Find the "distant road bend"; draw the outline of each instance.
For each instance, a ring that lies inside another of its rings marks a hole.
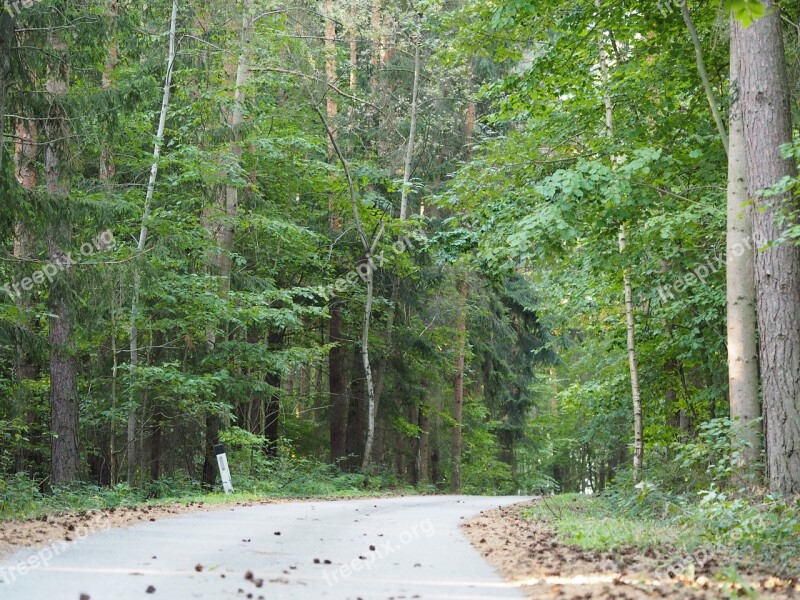
[[[481,511],[526,500],[520,497],[429,496],[325,502],[301,502],[230,508],[184,515],[125,528],[101,531],[46,559],[23,575],[16,566],[37,555],[37,549],[26,548],[0,560],[0,600],[80,600],[82,593],[91,600],[166,599],[312,599],[321,598],[363,600],[413,599],[471,599],[526,598],[522,591],[502,580],[459,531],[459,523]],[[13,573],[13,581],[2,583]]]

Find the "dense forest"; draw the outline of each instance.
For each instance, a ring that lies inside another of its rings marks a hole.
[[[800,242],[797,126],[800,121],[800,5],[793,1],[567,0],[410,0],[234,1],[18,0],[0,15],[0,286],[0,485],[52,491],[80,483],[120,490],[217,484],[216,443],[225,442],[236,487],[258,489],[314,473],[364,485],[404,485],[476,493],[600,492],[612,483],[694,491],[722,484],[783,494],[800,493]]]

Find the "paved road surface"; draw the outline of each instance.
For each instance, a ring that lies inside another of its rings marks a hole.
[[[102,531],[56,552],[46,549],[26,549],[0,560],[0,600],[79,600],[82,593],[93,600],[171,600],[282,599],[401,600],[525,598],[518,589],[503,582],[457,529],[461,519],[486,509],[525,500],[518,497],[434,496],[327,502],[303,502],[235,508],[184,515],[122,529]],[[38,559],[39,564],[26,574],[11,566]],[[252,580],[245,579],[248,571],[252,571]]]

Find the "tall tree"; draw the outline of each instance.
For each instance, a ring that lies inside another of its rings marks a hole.
[[[798,201],[791,193],[764,196],[763,191],[787,177],[796,177],[797,171],[793,160],[782,157],[781,146],[792,142],[792,117],[781,21],[781,11],[775,0],[761,0],[767,14],[746,28],[735,22],[732,31],[739,68],[739,87],[743,117],[748,175],[748,193],[756,208],[753,213],[753,237],[758,249],[755,259],[755,273],[760,344],[759,353],[762,383],[767,475],[770,490],[777,493],[792,494],[800,492],[800,246],[781,242],[786,227],[797,219]]]
[[[140,260],[147,244],[151,210],[159,168],[159,163],[164,137],[167,115],[169,111],[173,71],[176,54],[176,40],[178,5],[177,0],[173,0],[169,29],[169,45],[159,121],[155,138],[152,163],[143,207],[137,246],[137,255]],[[138,357],[139,353],[138,322],[140,310],[141,273],[138,266],[134,265],[133,284],[129,332],[130,352],[130,401],[127,425],[127,477],[129,486],[134,484],[136,468],[137,400],[135,394],[136,371],[139,364]]]
[[[761,442],[756,305],[754,258],[752,239],[752,213],[748,200],[747,161],[739,79],[738,45],[732,40],[730,56],[730,92],[727,209],[727,268],[726,272],[728,375],[730,411],[731,417],[738,421],[735,432],[736,445],[741,447],[739,459],[742,466],[750,470],[760,458]],[[736,26],[732,19],[731,28]]]
[[[345,371],[345,340],[342,336],[342,301],[334,297],[330,305],[329,340],[332,345],[328,357],[328,383],[331,408],[329,414],[329,428],[331,461],[336,462],[345,457],[347,445],[347,388],[344,375]],[[328,88],[326,96],[326,118],[333,123],[338,113],[338,105],[335,98],[330,91],[331,86],[335,87],[337,82],[336,25],[331,0],[325,0],[323,4],[324,30],[325,78]],[[336,238],[341,232],[341,222],[332,194],[328,202],[329,224],[332,235]],[[335,130],[330,132],[328,143],[328,159],[331,163],[336,160],[335,142],[336,134]],[[357,84],[354,67],[351,63],[351,87]]]
[[[64,276],[50,288],[49,306],[51,315],[49,322],[51,427],[52,431],[51,482],[55,486],[71,483],[80,476],[78,381],[73,309],[70,304],[69,279],[72,269],[69,257],[64,248],[70,244],[72,237],[71,223],[68,218],[55,219],[56,214],[69,214],[70,174],[67,151],[70,127],[65,105],[69,87],[69,74],[67,56],[67,43],[56,28],[51,28],[48,32],[52,61],[48,65],[47,87],[48,113],[46,121],[45,169],[46,189],[53,210],[53,221],[48,227],[47,235],[48,257],[50,263],[64,265]]]
[[[2,177],[5,157],[5,135],[7,84],[11,70],[11,50],[15,24],[13,16],[4,10],[0,15],[0,177]]]
[[[453,417],[454,423],[452,445],[452,466],[451,491],[455,493],[460,492],[462,484],[463,417],[464,393],[464,385],[467,345],[467,335],[466,326],[468,290],[467,274],[465,270],[459,270],[456,288],[458,295],[458,300],[456,316],[456,356],[455,375],[453,385]]]

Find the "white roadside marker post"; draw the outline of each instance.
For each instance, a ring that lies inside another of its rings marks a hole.
[[[224,491],[226,494],[233,493],[233,489],[227,458],[225,451],[225,447],[223,443],[215,444],[215,452],[219,468]]]

